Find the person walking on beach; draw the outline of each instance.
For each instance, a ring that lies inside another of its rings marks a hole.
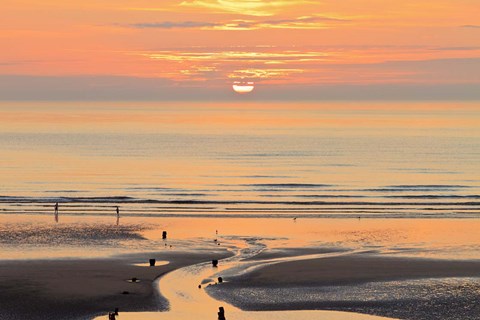
[[[117,218],[116,223],[118,227],[119,224],[120,215],[119,210],[119,206],[116,206],[116,216]]]
[[[54,207],[54,211],[55,221],[58,222],[58,206],[59,208],[58,202],[56,202]]]

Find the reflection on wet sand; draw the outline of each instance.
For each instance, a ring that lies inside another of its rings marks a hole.
[[[169,311],[162,313],[135,313],[121,312],[121,319],[144,320],[163,318],[161,319],[214,319],[216,310],[220,309],[218,320],[222,319],[221,314],[224,309],[226,319],[250,319],[261,320],[268,319],[289,320],[306,318],[310,319],[353,320],[360,320],[391,319],[381,317],[352,313],[329,311],[284,311],[280,312],[270,311],[255,312],[243,311],[224,301],[216,300],[209,295],[204,288],[222,285],[222,273],[230,269],[246,268],[257,263],[241,261],[254,257],[266,247],[254,239],[231,238],[229,242],[231,248],[235,248],[236,254],[232,257],[221,260],[216,268],[209,262],[201,263],[176,270],[159,279],[158,288],[163,296],[169,301]],[[98,317],[97,320],[104,319],[104,317]],[[285,261],[289,260],[294,258],[286,258]]]

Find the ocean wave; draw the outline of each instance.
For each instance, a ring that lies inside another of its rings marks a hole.
[[[144,199],[127,196],[95,197],[30,197],[8,196],[0,196],[0,203],[94,203],[141,204],[161,204],[184,205],[253,205],[286,205],[311,206],[315,205],[324,206],[346,206],[350,205],[365,206],[420,206],[424,205],[433,206],[480,206],[480,202],[476,201],[452,202],[396,202],[374,201],[280,201],[241,200],[209,200],[187,199]]]

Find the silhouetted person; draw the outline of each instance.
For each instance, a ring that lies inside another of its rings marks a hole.
[[[117,216],[116,224],[118,227],[119,223],[120,215],[119,208],[120,207],[116,206],[116,218]]]
[[[225,315],[224,309],[223,307],[219,307],[218,318],[218,320],[226,320]]]
[[[58,202],[56,202],[54,207],[54,211],[55,221],[58,222],[58,216],[59,212],[58,211],[59,207]]]

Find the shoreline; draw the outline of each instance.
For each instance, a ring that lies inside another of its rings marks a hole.
[[[301,219],[343,219],[347,220],[354,219],[359,219],[373,220],[377,219],[396,220],[394,219],[406,220],[410,219],[415,220],[480,220],[480,213],[476,212],[470,213],[440,214],[442,213],[434,214],[403,213],[388,214],[354,213],[310,213],[311,211],[303,210],[305,211],[293,211],[282,213],[270,213],[270,211],[259,212],[257,211],[240,211],[237,213],[232,213],[228,211],[215,211],[207,213],[182,213],[181,211],[172,213],[134,213],[122,213],[122,218],[211,218],[220,219],[224,218],[233,219],[292,219],[296,218]],[[111,213],[100,214],[98,213],[83,213],[61,212],[59,217],[84,217],[112,218],[116,217]],[[15,212],[1,211],[0,215],[11,216],[18,216],[53,217],[52,213]]]

